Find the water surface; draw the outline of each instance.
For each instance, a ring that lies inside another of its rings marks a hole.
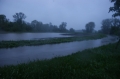
[[[67,35],[60,35],[64,33],[2,33],[4,34],[0,34],[0,41],[3,40],[33,40],[43,38],[48,38],[61,37],[71,37]]]
[[[6,65],[10,65],[14,64],[15,65],[19,63],[24,63],[38,59],[42,60],[45,59],[50,59],[57,56],[64,56],[69,55],[76,52],[81,51],[85,49],[87,49],[101,46],[107,44],[111,43],[115,43],[117,41],[114,37],[108,36],[108,37],[100,39],[94,40],[83,41],[77,42],[78,41],[74,42],[67,43],[55,44],[48,45],[34,46],[27,46],[8,49],[0,49],[0,66]]]

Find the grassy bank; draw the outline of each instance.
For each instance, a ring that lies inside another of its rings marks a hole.
[[[34,46],[38,45],[51,44],[63,43],[68,42],[79,41],[93,39],[99,39],[104,37],[107,35],[98,34],[100,35],[95,35],[93,36],[94,35],[90,36],[74,37],[70,37],[58,38],[52,38],[43,40],[39,39],[41,40],[27,40],[13,41],[0,41],[0,48],[9,48],[21,46],[32,46],[36,45]]]
[[[81,52],[78,52],[74,54],[62,57],[52,58],[54,59],[48,60],[36,61],[28,63],[29,64],[21,64],[16,66],[12,66],[0,67],[0,79],[120,79],[120,49],[120,45],[116,50],[114,49],[115,45],[116,44],[111,44],[103,46],[97,48],[85,50]]]

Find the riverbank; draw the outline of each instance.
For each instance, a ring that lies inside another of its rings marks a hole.
[[[89,40],[92,39],[90,40],[95,39],[99,39],[104,37],[107,35],[99,34],[95,34],[97,35],[85,36],[72,37],[68,37],[56,38],[52,38],[46,39],[48,38],[44,39],[30,40],[26,40],[12,41],[0,41],[0,48],[10,48],[22,46],[35,46],[40,45],[51,44],[55,44],[68,42],[79,41],[85,40]]]
[[[11,79],[9,78],[16,79],[39,79],[37,78],[44,79],[120,79],[120,74],[119,76],[120,70],[120,49],[119,51],[120,47],[119,45],[118,49],[114,49],[116,45],[116,42],[115,44],[111,44],[102,46],[97,48],[89,49],[85,50],[81,52],[74,53],[74,54],[62,57],[57,57],[50,60],[46,60],[38,61],[31,62],[27,64],[20,64],[16,66],[10,66],[0,67],[0,78],[3,79]]]

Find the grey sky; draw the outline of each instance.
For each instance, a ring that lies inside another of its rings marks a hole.
[[[13,17],[11,16],[17,12],[22,12],[28,17],[25,20],[25,21],[30,22],[33,20],[37,20],[42,22],[45,23],[49,23],[51,22],[53,24],[58,25],[62,22],[67,22],[67,27],[68,29],[72,27],[77,30],[86,28],[85,27],[85,24],[91,21],[95,22],[96,26],[95,28],[96,30],[100,29],[102,20],[107,18],[111,18],[112,13],[108,13],[109,9],[109,7],[113,5],[114,4],[110,3],[110,0],[0,0],[0,14],[5,14],[7,18],[13,21]]]

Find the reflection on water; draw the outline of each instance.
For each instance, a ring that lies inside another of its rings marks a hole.
[[[37,46],[27,46],[15,48],[9,49],[0,49],[0,66],[14,64],[14,65],[19,63],[23,63],[37,59],[41,59],[40,60],[44,59],[48,59],[58,56],[63,56],[71,54],[76,52],[79,51],[90,48],[98,47],[109,43],[113,43],[117,41],[114,37],[108,36],[108,37],[101,39],[96,40],[92,40],[77,42],[64,43],[58,44],[47,45]]]
[[[47,38],[60,37],[70,37],[66,35],[60,35],[63,33],[6,33],[4,34],[0,34],[0,41],[3,40],[30,40],[43,38]]]

